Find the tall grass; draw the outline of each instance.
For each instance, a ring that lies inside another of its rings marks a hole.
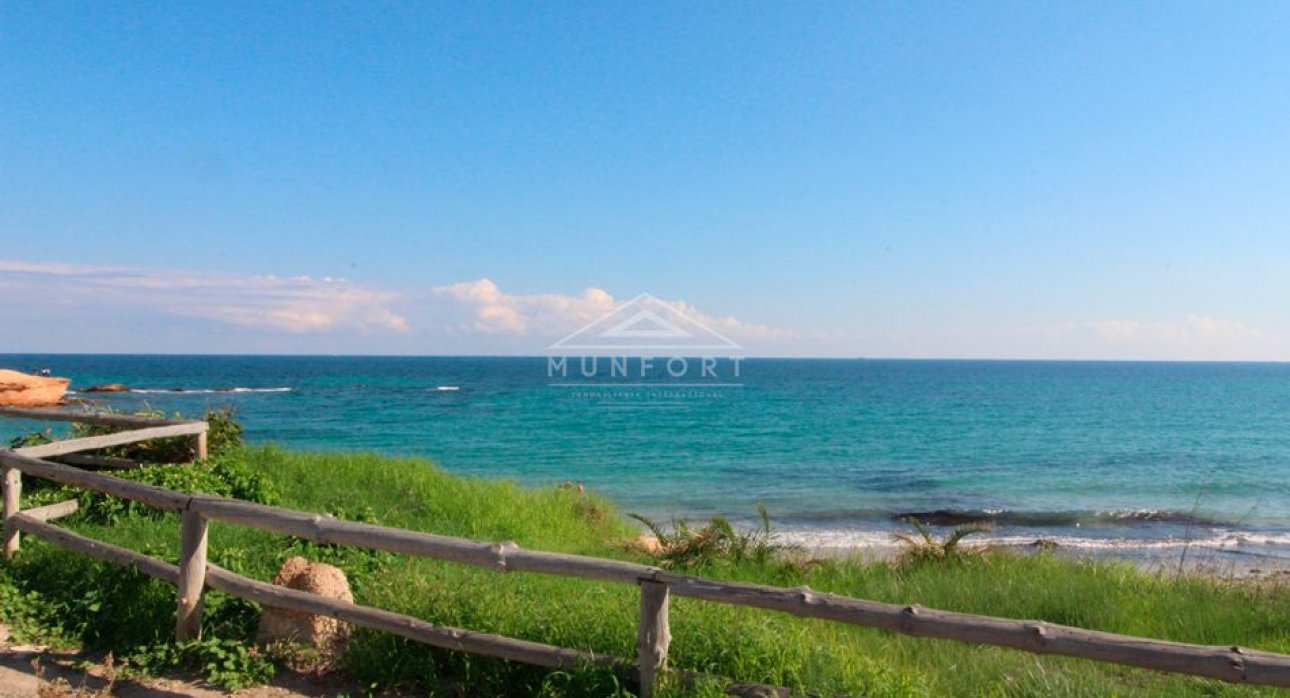
[[[1166,639],[1290,652],[1290,588],[1231,584],[1201,578],[1152,575],[1123,563],[1070,561],[1046,554],[961,556],[950,566],[929,558],[894,564],[840,560],[811,565],[784,565],[773,555],[747,554],[737,560],[688,553],[672,560],[674,567],[708,576],[813,589],[871,599],[1016,618],[1033,619]],[[1115,695],[1213,696],[1261,694],[1257,689],[1064,658],[1042,658],[1016,651],[917,638],[677,597],[672,603],[672,666],[746,681],[775,684],[830,694],[882,696],[1094,696]],[[284,506],[399,527],[486,540],[514,540],[524,547],[659,563],[629,544],[641,531],[603,499],[562,488],[526,489],[512,482],[454,477],[423,460],[387,458],[364,454],[306,454],[259,447],[235,451],[220,467],[262,479]],[[445,624],[624,657],[633,657],[639,591],[630,586],[521,573],[501,575],[490,570],[350,548],[318,545],[216,522],[211,526],[210,553],[215,564],[267,581],[286,558],[298,553],[338,565],[349,574],[357,601]],[[58,608],[62,624],[88,644],[118,648],[166,641],[173,623],[174,589],[26,538],[19,559],[4,571],[18,594],[36,589]],[[631,679],[601,670],[554,672],[423,646],[378,632],[357,632],[344,659],[345,670],[361,681],[422,691],[507,696],[600,696],[632,691]],[[179,529],[175,516],[127,516],[110,523],[85,516],[67,524],[100,539],[174,559]],[[250,637],[256,617],[254,605],[212,593],[205,630],[229,637]],[[672,694],[711,693],[712,687],[670,688]]]

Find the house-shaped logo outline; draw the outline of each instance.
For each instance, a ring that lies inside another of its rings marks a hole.
[[[642,293],[548,347],[548,353],[568,353],[576,351],[643,350],[689,351],[738,350],[743,348],[723,335],[648,293]],[[612,340],[632,340],[636,343],[618,342]],[[689,338],[693,342],[680,341]]]

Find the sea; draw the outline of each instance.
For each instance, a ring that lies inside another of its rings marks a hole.
[[[718,514],[752,527],[764,506],[782,539],[812,548],[879,548],[896,545],[893,534],[910,531],[909,516],[929,523],[936,534],[968,522],[987,525],[983,540],[1009,545],[1055,544],[1062,549],[1160,557],[1192,555],[1274,566],[1290,561],[1290,364],[1242,363],[757,359],[705,363],[702,358],[623,361],[552,357],[217,356],[0,354],[0,365],[25,370],[43,368],[72,379],[72,397],[123,410],[150,408],[192,416],[223,407],[235,410],[250,443],[320,451],[360,451],[423,457],[462,475],[510,478],[537,488],[577,483],[614,500],[621,508],[665,523],[680,519],[697,522]],[[44,425],[2,418],[0,436],[8,439]],[[85,389],[103,383],[124,383],[129,393],[85,393]]]

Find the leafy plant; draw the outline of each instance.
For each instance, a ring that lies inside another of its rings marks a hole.
[[[59,623],[59,606],[38,591],[20,588],[10,577],[6,570],[0,568],[0,623],[7,627],[14,639],[21,642],[49,644],[60,646],[71,644],[70,636]]]
[[[200,672],[209,682],[230,691],[234,691],[265,683],[273,677],[275,670],[274,664],[256,648],[234,640],[208,637],[203,639],[179,643],[162,643],[138,648],[125,658],[132,672],[148,675],[157,675],[176,669]]]
[[[111,447],[101,451],[102,455],[127,459],[143,463],[179,463],[193,461],[196,457],[194,441],[191,437],[176,437],[172,438],[157,439]],[[209,425],[207,436],[208,458],[214,459],[231,452],[243,444],[243,426],[236,420],[233,410],[229,409],[210,410],[202,417]],[[99,424],[77,423],[72,427],[72,438],[80,438],[120,432],[132,428]],[[166,415],[158,410],[140,410],[129,416],[159,419],[165,419]],[[170,418],[183,419],[182,415],[176,414]],[[107,414],[116,414],[108,410]]]
[[[35,632],[66,638],[69,643],[78,642],[87,647],[114,648],[153,641],[166,633],[166,628],[174,622],[174,587],[126,568],[64,551],[33,537],[30,541],[24,540],[22,554],[7,568],[13,584],[0,582],[0,586],[12,589],[3,594],[22,594],[16,598],[31,606],[34,612],[29,614],[17,606],[15,612],[24,615],[27,623],[41,622]],[[12,605],[5,601],[3,614],[8,617]]]
[[[208,458],[217,458],[231,453],[243,445],[244,426],[235,419],[235,413],[232,408],[207,411],[203,419],[209,424],[207,436]]]
[[[644,524],[658,541],[656,553],[662,567],[695,568],[718,561],[733,564],[763,565],[773,560],[777,554],[794,548],[774,541],[768,512],[764,505],[759,505],[760,527],[749,530],[738,530],[724,517],[713,517],[702,527],[694,528],[684,519],[674,519],[671,532],[643,515],[631,513],[630,517]]]
[[[924,523],[911,518],[908,522],[914,528],[914,532],[902,532],[894,534],[895,540],[905,545],[901,560],[907,563],[912,563],[932,561],[939,562],[959,560],[968,555],[980,554],[981,550],[961,547],[962,541],[971,535],[989,533],[993,528],[980,524],[970,524],[957,527],[943,539],[938,539]]]
[[[42,431],[32,432],[12,438],[9,443],[8,449],[13,450],[25,447],[43,445],[53,441],[53,432],[52,428],[48,428]]]
[[[166,464],[190,462],[196,458],[194,439],[182,436],[121,445],[99,450],[100,455],[125,459],[147,464]],[[208,424],[207,439],[208,459],[216,459],[233,452],[242,446],[244,427],[236,419],[232,408],[207,411],[203,418]],[[68,438],[81,438],[115,433],[136,428],[99,424],[76,423],[71,426]],[[13,449],[50,443],[55,440],[53,428],[13,437],[9,442],[8,449]],[[141,410],[131,413],[102,409],[99,414],[132,416],[155,419],[167,419],[166,415],[158,410]],[[169,418],[183,419],[182,415],[176,413]]]
[[[263,504],[276,504],[279,498],[277,490],[263,474],[250,470],[235,455],[218,459],[188,464],[164,465],[150,465],[135,470],[116,472],[119,477],[180,492],[228,497]],[[116,523],[128,517],[139,516],[150,518],[161,518],[165,513],[143,504],[106,495],[90,490],[70,488],[60,488],[52,493],[41,493],[40,498],[49,502],[76,497],[80,507],[77,518],[97,523]]]

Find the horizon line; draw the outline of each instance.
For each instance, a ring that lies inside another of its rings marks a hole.
[[[730,357],[743,361],[772,360],[828,361],[921,362],[1001,362],[1058,363],[1137,363],[1176,364],[1290,364],[1290,359],[1221,359],[1199,358],[1134,358],[972,357],[830,356],[759,355]],[[64,356],[75,357],[89,356],[190,357],[297,358],[444,358],[467,359],[539,359],[550,358],[551,354],[422,354],[400,353],[383,354],[335,353],[254,353],[219,352],[200,353],[186,352],[134,352],[2,351],[0,357]],[[689,358],[701,358],[707,354],[664,354],[649,357],[682,356]],[[585,354],[593,358],[620,356],[612,354]],[[562,356],[576,357],[584,354],[570,353]],[[626,358],[640,358],[633,353]]]

